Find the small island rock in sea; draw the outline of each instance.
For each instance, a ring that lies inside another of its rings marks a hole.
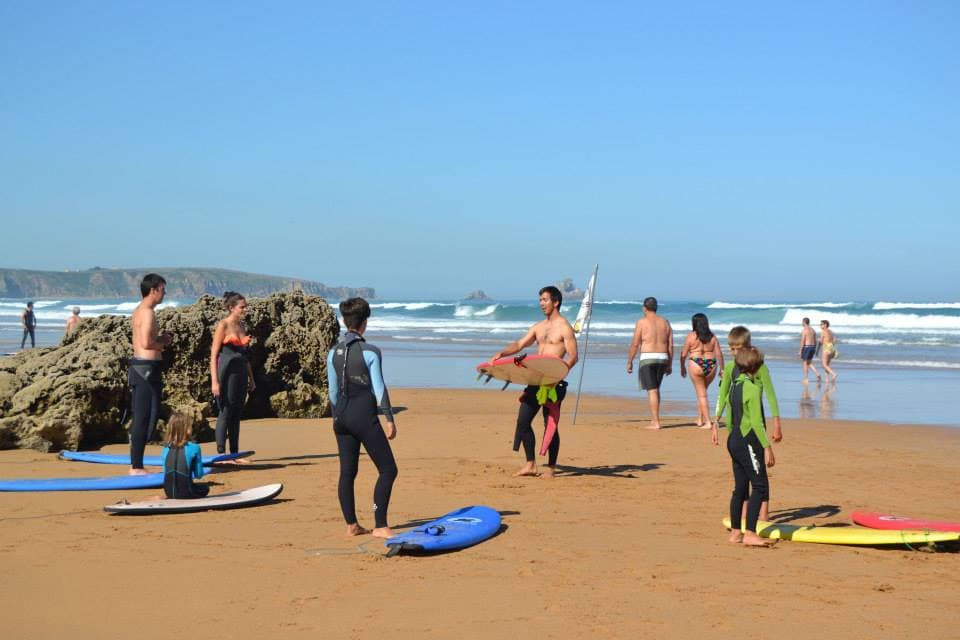
[[[484,301],[491,300],[483,290],[479,289],[466,294],[463,298],[464,301]]]

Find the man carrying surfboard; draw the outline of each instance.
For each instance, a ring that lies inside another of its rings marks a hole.
[[[523,444],[526,462],[515,475],[520,476],[538,476],[535,458],[535,436],[532,426],[533,419],[542,409],[545,419],[544,441],[541,448],[541,455],[548,453],[548,461],[544,474],[551,478],[554,474],[560,443],[557,427],[560,406],[565,396],[567,383],[562,381],[548,385],[528,385],[521,395],[513,450],[518,451]],[[533,325],[522,338],[509,344],[492,358],[491,362],[515,354],[536,342],[538,355],[555,357],[563,360],[569,370],[578,362],[577,342],[572,326],[561,314],[562,294],[556,286],[546,286],[539,290],[539,305],[546,318]]]

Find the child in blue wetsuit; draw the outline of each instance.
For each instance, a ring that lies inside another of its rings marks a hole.
[[[190,440],[192,433],[192,419],[183,413],[174,413],[170,418],[165,447],[162,454],[164,469],[164,490],[167,498],[186,499],[205,497],[209,491],[209,486],[196,484],[192,480],[202,478],[204,473],[200,446]]]
[[[756,533],[762,503],[768,499],[769,486],[766,468],[775,465],[773,451],[765,431],[762,406],[762,386],[759,381],[758,372],[763,364],[763,355],[754,347],[743,347],[736,352],[735,361],[738,372],[735,380],[724,381],[730,385],[729,400],[730,418],[727,422],[728,437],[727,448],[731,458],[735,485],[730,502],[731,542],[754,546],[766,546],[770,544]],[[711,438],[714,445],[719,444],[718,423],[714,421],[711,425]],[[747,504],[745,528],[741,533],[741,517],[745,500]]]

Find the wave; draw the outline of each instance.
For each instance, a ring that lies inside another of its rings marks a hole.
[[[416,311],[434,307],[452,307],[457,305],[453,303],[424,302],[391,302],[387,303],[380,303],[370,304],[371,308],[387,309],[388,310],[401,309],[409,311]]]
[[[858,303],[848,302],[837,303],[833,302],[811,303],[731,303],[720,301],[714,301],[706,307],[712,309],[767,309],[790,308],[839,308],[853,306]]]
[[[454,317],[460,318],[477,317],[488,317],[494,315],[497,310],[501,306],[498,304],[492,304],[481,308],[469,305],[457,305],[454,312]]]
[[[882,360],[860,359],[852,359],[844,358],[842,363],[858,364],[874,366],[902,367],[923,368],[954,369],[960,369],[960,363],[952,362],[917,360]]]
[[[960,316],[930,315],[902,314],[855,314],[831,312],[817,314],[816,321],[827,320],[831,323],[831,327],[840,329],[849,328],[859,329],[868,328],[888,330],[925,331],[955,331],[960,332]],[[808,316],[808,312],[798,309],[787,309],[780,324],[800,326],[802,318]]]
[[[912,309],[960,309],[960,303],[955,302],[953,303],[940,302],[936,303],[915,303],[893,302],[876,302],[873,306],[873,310],[889,310]]]

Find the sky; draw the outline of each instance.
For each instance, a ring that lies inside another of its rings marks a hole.
[[[501,300],[520,298],[566,276],[583,287],[595,263],[600,265],[598,293],[601,299],[860,300],[957,301],[960,264],[955,248],[960,222],[960,3],[954,2],[476,2],[43,2],[4,0],[0,10],[0,267],[50,270],[150,266],[207,266],[313,279],[332,285],[374,286],[380,298],[454,299],[478,288]]]

